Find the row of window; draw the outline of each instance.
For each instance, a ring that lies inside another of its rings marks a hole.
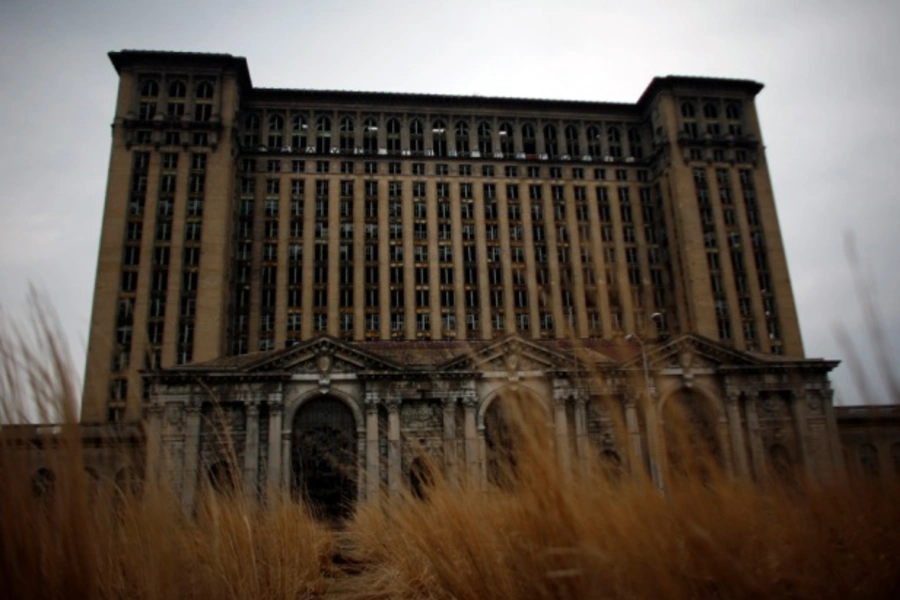
[[[569,124],[559,126],[550,122],[539,127],[532,123],[514,125],[512,121],[501,121],[495,126],[491,120],[470,121],[461,119],[451,123],[442,119],[434,119],[427,125],[424,119],[410,118],[404,126],[399,118],[389,117],[383,120],[368,116],[360,122],[349,116],[339,118],[336,131],[331,117],[323,115],[316,117],[311,131],[306,115],[294,115],[289,122],[280,114],[269,115],[264,124],[260,114],[253,113],[244,118],[242,139],[244,147],[256,147],[305,149],[319,153],[395,154],[445,156],[576,158],[626,157],[643,158],[644,148],[640,127],[617,124]]]
[[[255,159],[243,159],[241,163],[241,173],[263,172],[272,173],[288,172],[297,173],[315,172],[325,174],[329,173],[352,174],[426,175],[471,177],[478,174],[482,177],[489,178],[497,177],[498,169],[496,165],[482,164],[476,171],[471,164],[459,163],[391,162],[367,161],[361,162],[319,160],[315,161],[272,159],[259,160]],[[552,166],[548,167],[533,165],[522,167],[515,165],[503,165],[502,175],[507,178],[548,179],[574,179],[581,180],[590,175],[596,180],[608,180],[608,172],[618,181],[628,181],[630,177],[636,177],[638,182],[648,182],[650,173],[645,169],[633,171],[622,168],[614,169]]]

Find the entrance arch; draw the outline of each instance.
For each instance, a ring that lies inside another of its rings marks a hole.
[[[329,519],[340,519],[349,516],[357,496],[356,481],[357,455],[356,422],[353,411],[342,400],[329,396],[313,398],[302,404],[295,413],[292,426],[291,491],[294,498],[302,498],[316,515]]]
[[[502,488],[510,488],[514,486],[521,468],[520,462],[529,457],[523,456],[525,436],[534,453],[539,446],[545,451],[550,451],[552,439],[546,426],[550,418],[548,408],[535,393],[520,388],[516,390],[503,389],[496,393],[488,402],[483,414],[485,463],[487,482]]]
[[[698,478],[702,481],[708,481],[711,476],[722,471],[725,466],[723,443],[719,435],[720,408],[715,400],[695,390],[684,388],[676,392],[664,401],[662,413],[666,459],[669,476],[677,478]]]

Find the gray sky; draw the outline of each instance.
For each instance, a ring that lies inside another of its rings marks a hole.
[[[834,378],[838,402],[863,402],[846,361],[849,352],[836,339],[837,326],[845,327],[863,360],[870,360],[874,337],[866,330],[862,309],[854,294],[844,239],[853,235],[862,267],[857,272],[868,284],[881,313],[878,326],[889,341],[888,357],[900,346],[900,290],[896,267],[900,214],[895,176],[900,168],[900,40],[900,3],[892,1],[616,2],[459,1],[455,2],[266,2],[170,2],[3,0],[0,4],[0,212],[0,304],[13,316],[24,314],[29,280],[45,291],[57,309],[79,370],[83,369],[105,187],[117,77],[105,53],[124,48],[221,52],[247,57],[255,86],[469,94],[634,102],[654,75],[679,74],[752,78],[766,85],[757,102],[807,355],[845,360]],[[874,384],[871,401],[886,401],[880,372],[871,369],[866,380]]]

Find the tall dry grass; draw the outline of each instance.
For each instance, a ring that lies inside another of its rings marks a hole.
[[[175,497],[151,479],[140,485],[122,485],[110,478],[95,478],[88,474],[77,420],[77,391],[70,362],[47,304],[36,299],[33,327],[18,328],[6,321],[0,335],[0,420],[0,475],[0,595],[7,598],[128,598],[162,599],[183,598],[310,598],[322,595],[334,542],[333,533],[312,519],[302,505],[280,499],[265,507],[239,495],[204,494],[193,514],[186,514]],[[41,420],[64,418],[60,427],[30,430],[7,425],[36,417]],[[53,473],[52,479],[33,480],[38,467]]]
[[[87,477],[76,410],[76,386],[52,320],[42,317],[28,334],[7,327],[0,337],[0,409],[5,422],[27,413],[22,402],[34,402],[42,415],[64,415],[64,426],[42,437],[44,462],[56,477],[37,490],[32,483],[35,465],[24,458],[21,432],[0,427],[0,591],[9,598],[431,598],[442,599],[579,598],[896,598],[900,589],[900,488],[861,480],[828,487],[809,484],[798,477],[789,485],[741,482],[715,470],[714,459],[694,461],[660,493],[645,477],[626,478],[596,462],[580,465],[571,473],[559,470],[552,435],[541,415],[511,411],[515,461],[498,465],[500,486],[484,486],[478,478],[445,479],[438,465],[432,465],[424,500],[409,492],[360,507],[344,533],[362,572],[333,584],[330,557],[337,543],[335,534],[311,518],[302,506],[284,499],[263,507],[240,495],[202,495],[197,510],[187,515],[168,491],[151,480],[134,487]]]
[[[598,462],[571,476],[560,470],[547,427],[541,421],[516,411],[509,417],[522,432],[515,465],[506,476],[514,483],[495,488],[470,479],[455,483],[437,476],[423,501],[411,493],[360,510],[350,528],[360,559],[371,564],[345,598],[509,599],[516,598],[897,598],[900,591],[900,488],[862,480],[828,486],[811,484],[798,474],[791,480],[754,483],[736,479],[714,469],[714,457],[693,462],[687,469],[671,469],[665,496],[644,478],[622,479]]]

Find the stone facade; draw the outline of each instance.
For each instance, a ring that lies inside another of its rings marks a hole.
[[[652,341],[692,332],[739,350],[801,359],[804,354],[755,104],[763,85],[747,80],[692,77],[655,77],[635,103],[621,103],[254,88],[246,59],[224,54],[124,51],[109,54],[120,77],[81,414],[84,422],[138,421],[146,417],[150,396],[140,371],[275,349],[327,335],[349,341],[485,341],[516,335],[529,340],[612,339],[631,334]]]
[[[147,374],[155,389],[149,430],[165,441],[149,462],[172,482],[187,506],[193,502],[199,486],[215,477],[228,441],[245,491],[265,495],[286,490],[298,495],[304,487],[301,460],[292,445],[301,443],[306,422],[303,407],[315,402],[347,414],[345,435],[352,443],[345,484],[353,491],[351,501],[377,498],[382,489],[394,494],[413,480],[416,459],[425,453],[453,479],[462,469],[488,483],[489,475],[492,404],[504,397],[543,406],[552,430],[561,469],[578,469],[598,456],[635,475],[647,473],[664,489],[670,416],[667,406],[706,406],[707,426],[726,474],[763,480],[786,462],[818,480],[831,479],[843,473],[844,464],[827,375],[836,362],[774,358],[735,350],[690,333],[651,347],[626,342],[582,344],[528,340],[514,335],[484,344],[447,343],[436,352],[425,343],[416,353],[416,365],[394,361],[396,343],[350,343],[325,336],[285,349],[171,368]]]
[[[848,471],[857,475],[887,480],[891,478],[900,477],[900,406],[894,405],[838,407],[836,411],[841,443]]]

